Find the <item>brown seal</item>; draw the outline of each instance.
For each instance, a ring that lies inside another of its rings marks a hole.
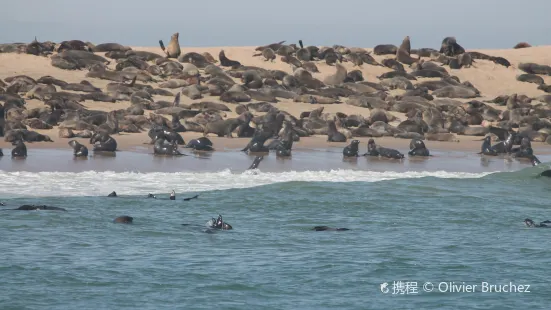
[[[531,45],[526,42],[521,42],[517,44],[512,48],[516,49],[527,48],[532,47]]]
[[[165,47],[162,40],[159,40],[159,43],[162,50],[166,53],[168,59],[169,58],[177,58],[180,56],[181,52],[179,42],[179,32],[172,34],[171,39],[167,49]]]
[[[409,36],[406,36],[398,49],[396,53],[396,59],[400,62],[408,65],[412,65],[413,63],[417,62],[421,59],[420,55],[417,59],[410,56],[411,52],[411,45]]]

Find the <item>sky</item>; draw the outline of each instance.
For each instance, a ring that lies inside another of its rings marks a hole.
[[[372,47],[379,44],[392,44],[399,45],[404,37],[410,35],[412,48],[430,47],[438,49],[444,37],[455,36],[460,44],[467,49],[484,48],[510,48],[519,42],[527,42],[533,45],[551,45],[551,20],[548,16],[551,11],[551,0],[456,0],[452,1],[442,0],[383,0],[379,1],[359,0],[265,0],[213,0],[209,1],[173,0],[152,1],[145,0],[0,0],[0,6],[3,12],[0,22],[0,43],[29,42],[36,36],[39,41],[60,41],[77,39],[95,44],[113,42],[131,46],[157,46],[159,38],[168,42],[172,33],[180,32],[180,46],[200,47],[205,46],[258,46],[285,40],[289,43],[295,43],[301,38],[306,45],[330,45],[337,44],[356,47]]]

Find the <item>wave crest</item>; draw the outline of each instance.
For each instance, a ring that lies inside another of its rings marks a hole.
[[[219,172],[203,173],[191,173],[183,172],[169,173],[105,172],[86,171],[77,173],[65,172],[0,172],[0,194],[5,197],[86,196],[102,196],[114,191],[122,195],[145,195],[149,193],[157,193],[168,192],[173,189],[177,192],[197,192],[215,190],[224,190],[238,188],[247,188],[278,183],[291,182],[375,182],[398,179],[405,179],[429,177],[444,178],[481,178],[492,173],[472,173],[439,171],[431,172],[383,172],[348,170],[314,171],[306,171],[298,172],[294,171],[273,173],[274,172],[248,171],[238,174],[232,173],[228,168]]]

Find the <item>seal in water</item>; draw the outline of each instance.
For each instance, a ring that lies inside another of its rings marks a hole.
[[[74,156],[77,157],[87,157],[88,155],[88,149],[82,144],[75,140],[72,140],[68,142],[68,145],[72,147],[74,151]]]
[[[551,222],[550,220],[546,220],[537,224],[532,220],[528,218],[527,217],[524,221],[524,222],[527,227],[536,228],[551,228],[551,225],[547,225],[547,224],[551,224]]]
[[[541,164],[540,160],[534,155],[532,155],[531,160],[531,162],[533,166],[537,166],[537,165]],[[541,176],[546,177],[551,177],[551,170],[546,170],[542,172],[538,175],[541,177]]]
[[[351,229],[345,228],[334,228],[326,226],[316,226],[311,230],[318,231],[347,231]]]
[[[343,149],[343,156],[346,157],[359,157],[359,153],[358,155],[359,149],[359,145],[360,141],[358,140],[352,140],[350,144]]]
[[[264,156],[256,156],[251,165],[247,170],[254,170],[258,168],[260,162],[263,160]]]
[[[180,56],[181,52],[179,42],[179,32],[172,34],[171,39],[167,49],[165,47],[162,40],[159,40],[159,43],[162,50],[166,53],[168,59],[169,58],[177,58]]]
[[[498,154],[498,152],[492,147],[491,142],[491,138],[490,136],[486,136],[483,141],[481,148],[481,152],[477,153],[480,154],[482,154],[492,156],[497,156]]]
[[[170,199],[169,197],[170,200],[175,200],[176,199],[175,196],[175,191],[173,190],[170,195]]]
[[[254,135],[251,139],[251,140],[244,149],[240,150],[244,152],[255,153],[268,153],[269,149],[264,144],[272,135],[271,133],[256,129]]]
[[[121,216],[114,219],[114,223],[131,224],[133,223],[133,217],[127,216]]]
[[[409,156],[430,156],[430,152],[429,151],[426,147],[423,141],[419,139],[412,139],[410,143],[410,150],[408,153]]]
[[[530,139],[527,137],[523,137],[521,141],[521,144],[519,148],[517,148],[511,149],[511,155],[516,158],[526,158],[531,159],[533,155],[533,148],[532,150]]]
[[[67,211],[66,209],[58,207],[55,207],[43,205],[24,205],[12,210],[16,210],[31,211],[37,210],[56,211]]]
[[[114,191],[110,193],[107,197],[117,197],[117,193]]]
[[[189,141],[188,144],[183,148],[191,148],[198,151],[214,151],[212,141],[206,137],[199,137],[201,138],[194,139]]]
[[[12,158],[26,158],[27,156],[27,150],[26,146],[22,140],[18,140],[11,143],[16,147],[14,148],[11,150]]]
[[[229,230],[233,229],[231,225],[223,221],[223,219],[221,215],[220,216],[219,214],[217,219],[212,218],[208,223],[209,227],[222,230]]]
[[[180,153],[177,148],[177,144],[176,141],[168,142],[166,139],[162,138],[158,138],[155,140],[154,147],[154,154],[157,155],[167,155],[180,156],[184,156],[184,154]]]
[[[93,146],[93,151],[108,152],[115,152],[117,148],[117,144],[116,140],[109,135],[110,134],[98,132],[93,135],[90,139],[90,144],[94,145]]]
[[[404,158],[404,154],[402,154],[398,151],[394,149],[386,148],[377,146],[375,143],[374,139],[369,139],[368,142],[368,146],[367,150],[368,152],[363,156],[379,156],[394,159],[402,159]]]
[[[3,151],[0,147],[0,157],[3,156],[4,156]]]
[[[199,196],[200,195],[195,195],[195,196],[183,199],[185,201],[189,201],[193,199],[197,199]]]
[[[156,196],[150,193],[149,193],[147,197],[148,198],[156,199]]]

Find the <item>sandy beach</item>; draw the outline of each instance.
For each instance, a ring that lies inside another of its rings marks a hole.
[[[472,67],[455,70],[449,68],[450,74],[457,76],[462,81],[469,81],[480,90],[481,97],[474,99],[479,101],[490,100],[501,95],[523,94],[533,99],[546,93],[538,89],[536,84],[517,81],[515,77],[523,72],[518,69],[518,64],[524,62],[532,62],[545,65],[551,64],[551,46],[539,46],[523,49],[489,50],[472,50],[490,55],[504,57],[511,63],[511,67],[507,68],[487,60],[477,60]],[[51,66],[50,58],[24,54],[4,53],[0,55],[0,79],[18,75],[26,75],[34,79],[44,76],[51,76],[70,83],[78,83],[84,80],[90,81],[95,87],[105,89],[107,84],[112,81],[85,77],[87,70],[64,70]],[[207,52],[216,56],[222,48],[225,52],[227,57],[239,61],[244,65],[255,66],[271,70],[282,70],[292,75],[292,66],[277,59],[274,63],[253,56],[256,47],[224,47],[198,48],[182,46],[182,53],[192,52],[203,53]],[[279,102],[272,105],[298,118],[302,112],[311,110],[323,106],[325,113],[339,113],[360,115],[366,118],[370,116],[370,109],[344,104],[313,104],[278,98]],[[475,153],[480,151],[482,137],[457,135],[458,142],[426,141],[427,147],[439,151],[459,151],[467,153]],[[118,143],[118,150],[144,153],[151,153],[153,148],[147,135],[147,130],[140,133],[122,133],[114,135]],[[325,136],[302,137],[292,148],[297,151],[306,151],[314,149],[342,149],[347,143],[328,143]],[[66,149],[68,154],[71,150],[67,144],[69,139],[58,138],[58,127],[50,130],[36,130],[37,132],[50,136],[55,142],[42,142],[28,143],[29,149]],[[209,138],[213,141],[216,151],[228,151],[239,150],[247,144],[249,138],[218,138],[210,133]],[[382,66],[375,66],[364,64],[362,68],[355,67],[348,61],[342,64],[349,70],[360,69],[366,81],[379,82],[377,76],[393,70]],[[88,109],[104,111],[127,108],[131,105],[129,101],[118,101],[114,103],[99,102],[87,100],[81,103]],[[404,153],[408,150],[409,140],[389,137],[375,138],[379,145],[398,149]],[[335,67],[317,61],[319,72],[312,75],[321,80],[335,72]],[[203,101],[220,102],[219,98],[205,95],[203,99],[193,100],[185,96],[181,96],[181,103],[185,105]],[[540,142],[533,142],[533,148],[537,154],[551,154],[551,146]],[[26,108],[30,109],[44,107],[44,102],[36,99],[26,99]],[[146,51],[163,55],[160,47],[131,47],[137,51]],[[388,111],[398,118],[390,124],[395,126],[408,118],[404,113]],[[202,136],[200,132],[186,132],[181,134],[185,141]],[[235,108],[237,104],[223,103],[233,111],[225,113],[227,118],[236,117]],[[364,137],[354,138],[361,141],[360,150],[365,150],[368,138]],[[154,96],[155,100],[173,101],[171,96]],[[11,144],[0,140],[0,148],[11,149]],[[389,95],[401,95],[404,90],[390,90]],[[384,59],[393,57],[373,55],[376,61],[380,62]],[[485,103],[500,111],[506,108],[490,103]],[[551,76],[543,76],[545,83],[551,83]],[[76,139],[88,146],[87,139]],[[419,78],[417,82],[431,80],[431,78]],[[455,99],[465,102],[473,99]],[[116,60],[108,66],[114,68]],[[170,89],[173,94],[180,89]],[[146,116],[155,111],[145,111]],[[157,83],[149,83],[154,87],[158,87]],[[105,52],[96,54],[104,56]],[[255,115],[263,115],[254,111]],[[156,77],[159,82],[164,81]]]

